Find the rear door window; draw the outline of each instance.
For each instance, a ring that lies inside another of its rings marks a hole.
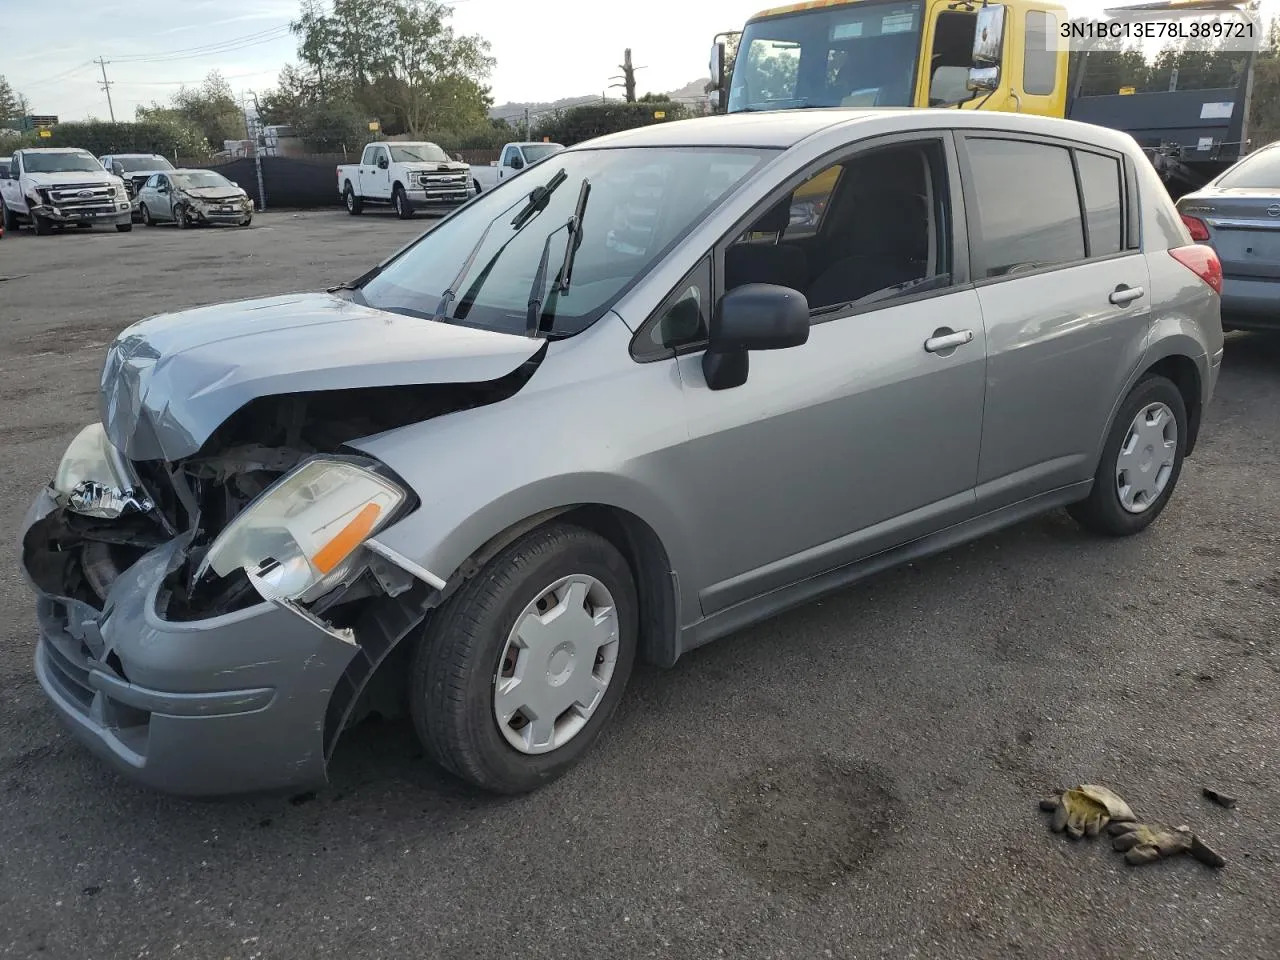
[[[1081,261],[1086,255],[1083,219],[1070,150],[1063,146],[995,137],[974,137],[965,139],[969,186],[974,200],[971,230],[977,279],[992,278]]]
[[[1122,248],[1122,183],[1120,162],[1115,158],[1087,151],[1076,151],[1076,157],[1088,233],[1088,253],[1090,257],[1100,257],[1119,253]]]

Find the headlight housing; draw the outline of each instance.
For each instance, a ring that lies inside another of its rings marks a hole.
[[[213,542],[196,573],[197,580],[211,569],[222,578],[241,568],[264,600],[310,601],[326,593],[349,573],[357,552],[367,539],[387,524],[407,498],[406,492],[394,482],[355,461],[320,457],[305,462],[273,485],[232,521]]]
[[[114,519],[131,510],[148,511],[155,505],[139,491],[135,490],[136,479],[126,460],[110,442],[101,423],[85,426],[70,443],[59,464],[51,485],[60,503],[75,513],[105,519]]]

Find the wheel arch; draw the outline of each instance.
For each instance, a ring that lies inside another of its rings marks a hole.
[[[1184,457],[1190,458],[1197,442],[1205,403],[1204,388],[1206,372],[1202,367],[1207,361],[1203,347],[1197,339],[1184,332],[1152,343],[1116,397],[1098,441],[1096,451],[1099,458],[1114,426],[1115,420],[1125,400],[1140,380],[1152,374],[1165,376],[1177,386],[1186,406],[1188,421],[1188,434]]]
[[[644,662],[664,667],[673,665],[678,657],[680,610],[678,583],[667,549],[655,529],[637,514],[616,505],[585,502],[549,508],[510,525],[487,540],[463,561],[450,577],[441,596],[442,601],[475,575],[508,546],[530,533],[553,523],[570,523],[594,532],[610,542],[624,557],[632,571],[640,606],[641,633],[637,653]]]

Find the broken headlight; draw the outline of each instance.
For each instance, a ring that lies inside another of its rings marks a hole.
[[[371,536],[384,526],[406,499],[406,493],[392,481],[354,462],[317,457],[303,464],[270,487],[226,527],[211,546],[196,572],[197,580],[210,568],[222,578],[241,568],[260,595],[267,600],[312,600],[330,590],[349,572],[355,552]]]
[[[125,459],[110,442],[100,422],[86,426],[72,441],[63,456],[52,481],[52,487],[60,503],[75,513],[103,519],[114,519],[131,510],[146,512],[153,508],[153,503],[140,491],[135,490],[135,480]]]

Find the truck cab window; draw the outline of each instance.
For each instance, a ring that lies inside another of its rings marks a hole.
[[[1025,14],[1026,36],[1024,52],[1023,91],[1030,95],[1052,95],[1055,89],[1058,58],[1056,48],[1050,46],[1048,42],[1051,32],[1058,29],[1056,15],[1042,11],[1030,10]]]
[[[936,21],[929,67],[928,105],[932,106],[967,101],[975,95],[966,88],[971,63],[976,19],[976,14],[960,11],[943,11]]]

